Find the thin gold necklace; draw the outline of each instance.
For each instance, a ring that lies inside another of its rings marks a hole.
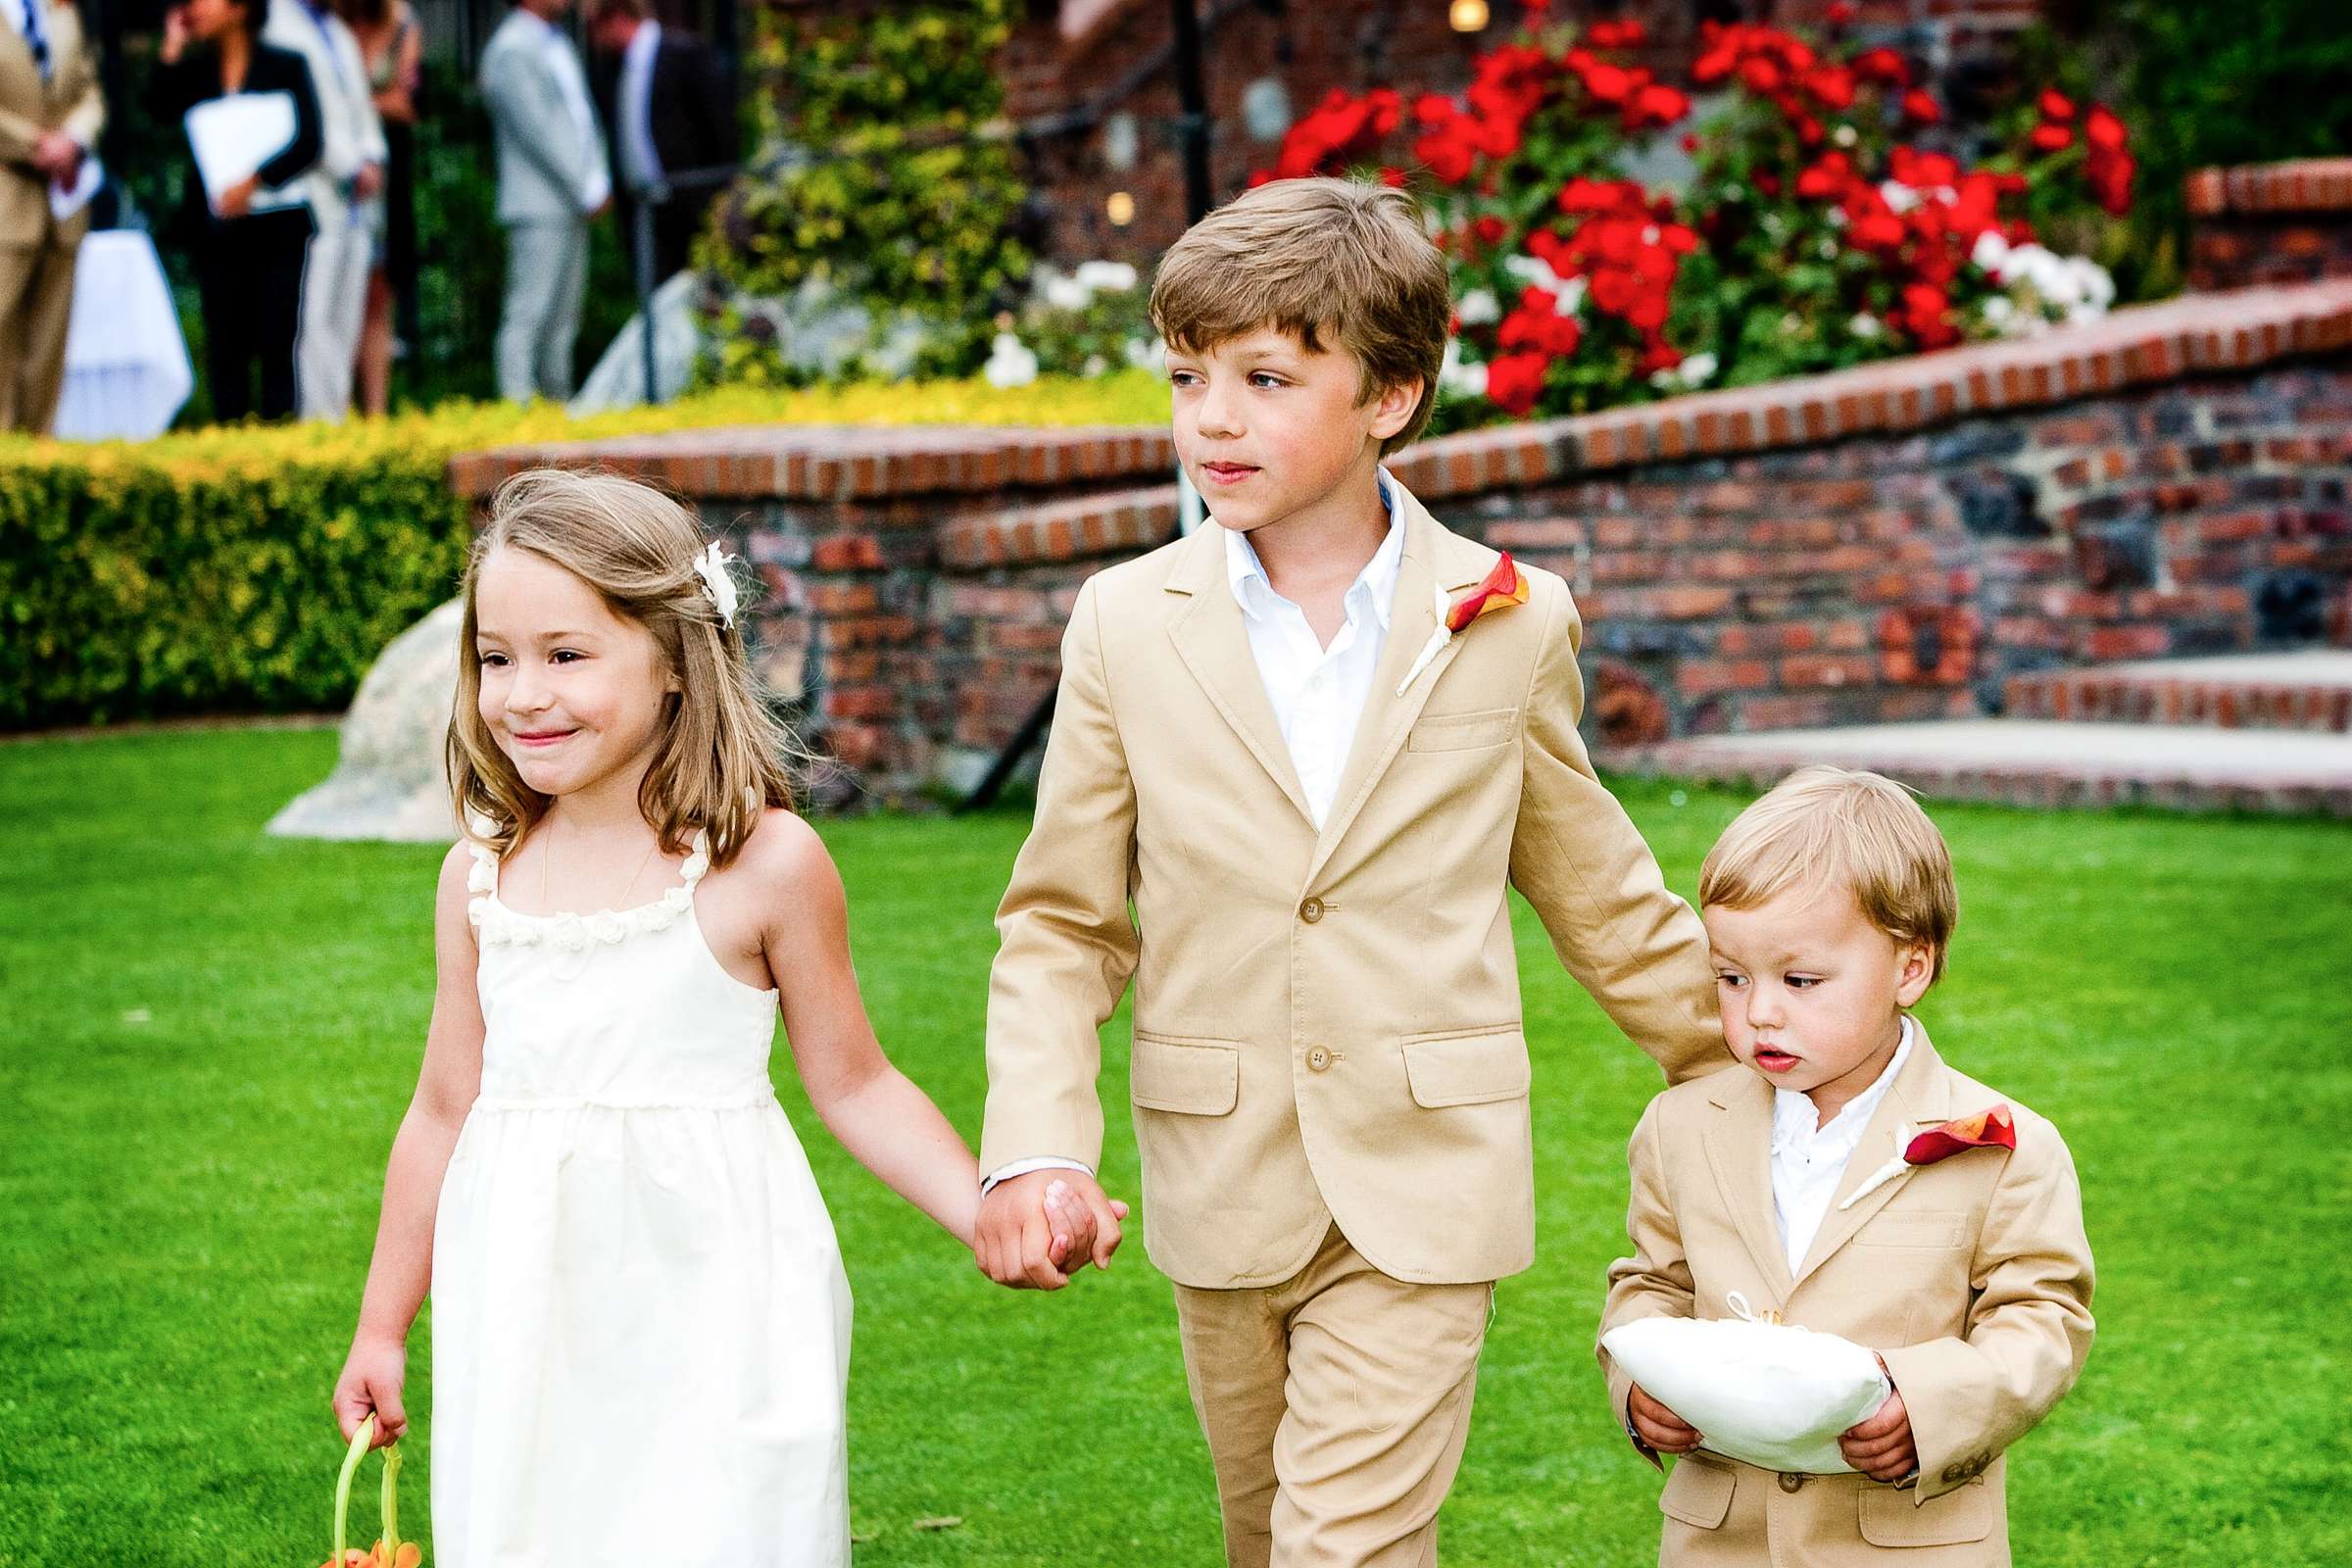
[[[660,835],[657,833],[618,898],[605,906],[608,910],[616,911],[625,906],[625,900],[633,891],[661,842]],[[543,911],[549,908],[549,873],[552,860],[553,840],[551,831],[548,843],[543,847],[541,904]]]

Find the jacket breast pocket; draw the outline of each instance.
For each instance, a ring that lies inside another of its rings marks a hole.
[[[1217,1116],[1231,1113],[1238,1103],[1239,1043],[1218,1040],[1152,1035],[1139,1031],[1134,1035],[1130,1064],[1131,1101],[1138,1107],[1184,1114]]]
[[[1407,737],[1407,750],[1416,753],[1477,750],[1499,746],[1509,741],[1516,731],[1519,709],[1510,708],[1443,714],[1425,713],[1418,718]]]
[[[1720,1528],[1728,1514],[1736,1488],[1736,1473],[1725,1465],[1690,1454],[1676,1460],[1659,1500],[1660,1510],[1667,1516],[1694,1528],[1712,1530]]]
[[[1993,1531],[1999,1509],[1992,1490],[1982,1476],[1926,1502],[1915,1502],[1915,1492],[1866,1484],[1860,1491],[1859,1528],[1864,1540],[1875,1545],[1895,1547],[1962,1544],[1985,1540]]]
[[[1532,1074],[1523,1033],[1518,1024],[1472,1030],[1459,1030],[1408,1037],[1402,1047],[1409,1089],[1414,1102],[1426,1108],[1442,1108],[1524,1098],[1529,1092]]]
[[[1910,1212],[1883,1212],[1871,1218],[1854,1233],[1850,1245],[1906,1249],[1948,1250],[1963,1244],[1966,1214],[1943,1211],[1914,1211]]]

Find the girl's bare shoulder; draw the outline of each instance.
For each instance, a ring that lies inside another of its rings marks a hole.
[[[803,897],[839,885],[839,877],[828,850],[814,828],[800,814],[784,808],[769,808],[764,810],[725,874],[755,892],[781,897]]]

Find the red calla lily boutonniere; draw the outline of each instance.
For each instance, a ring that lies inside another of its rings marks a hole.
[[[1442,610],[1440,625],[1420,651],[1395,693],[1400,698],[1451,638],[1484,614],[1525,603],[1529,590],[1528,580],[1505,551],[1488,575],[1461,601]]]
[[[1987,1109],[1969,1116],[1913,1129],[1907,1122],[1897,1133],[1898,1155],[1877,1170],[1837,1206],[1841,1210],[1849,1207],[1877,1189],[1914,1167],[1934,1164],[1969,1149],[1991,1147],[2015,1151],[2016,1131],[2013,1112],[2005,1102],[1997,1102]]]

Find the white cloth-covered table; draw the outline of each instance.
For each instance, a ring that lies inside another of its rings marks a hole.
[[[64,439],[148,438],[164,432],[194,388],[192,368],[162,265],[148,233],[133,229],[91,230],[79,248],[65,358],[64,383],[53,434]]]

